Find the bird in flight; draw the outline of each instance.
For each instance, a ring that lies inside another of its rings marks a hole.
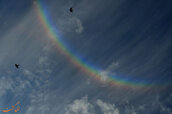
[[[72,7],[68,10],[71,12],[73,12],[73,8]]]
[[[19,64],[15,64],[15,67],[18,68],[19,68]]]

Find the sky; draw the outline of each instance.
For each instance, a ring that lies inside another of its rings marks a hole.
[[[9,114],[77,114],[172,114],[172,33],[172,0],[146,0],[142,1],[132,0],[90,0],[35,0],[1,0],[0,3],[0,109],[3,114],[2,110],[9,109],[19,101],[20,110],[17,113],[12,110],[7,113]],[[14,64],[20,64],[19,69],[15,68]],[[70,7],[73,7],[73,13],[69,11]]]

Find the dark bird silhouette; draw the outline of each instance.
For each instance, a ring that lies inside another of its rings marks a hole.
[[[18,68],[19,68],[19,64],[15,64],[15,67]]]
[[[73,8],[72,7],[68,10],[71,12],[73,12]]]

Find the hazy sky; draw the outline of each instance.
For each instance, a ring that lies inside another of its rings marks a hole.
[[[22,114],[112,114],[172,114],[172,94],[171,90],[172,74],[172,0],[146,0],[142,1],[132,0],[66,0],[13,0],[9,1],[5,0],[1,0],[0,3],[0,110],[8,108],[20,100],[20,111],[15,113]],[[63,46],[67,48],[76,59],[79,59],[90,68],[94,69],[99,75],[99,80],[88,72],[83,71],[90,71],[85,68],[79,63],[81,66],[76,65],[71,56],[66,56],[60,47],[57,41],[53,39],[52,34],[50,34],[50,28],[53,30],[54,36],[63,42]],[[42,8],[42,11],[48,22],[48,27],[40,16],[39,4]],[[116,81],[108,82],[111,77],[126,82],[121,85],[117,85]],[[148,87],[137,87],[140,83],[144,83]],[[127,82],[136,83],[136,89]],[[20,64],[20,68],[16,69],[14,64]],[[69,12],[70,7],[74,9],[73,13]],[[14,114],[14,111],[11,111],[7,114]]]

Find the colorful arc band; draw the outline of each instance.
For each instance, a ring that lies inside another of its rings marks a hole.
[[[36,4],[36,8],[39,19],[41,23],[45,30],[46,34],[50,37],[53,42],[56,42],[56,48],[73,64],[83,71],[87,73],[88,73],[88,75],[92,76],[98,80],[100,80],[101,82],[102,77],[100,73],[101,69],[97,69],[88,64],[75,54],[70,50],[72,49],[67,48],[67,47],[64,42],[62,42],[57,33],[53,28],[54,28],[52,24],[51,23],[50,17],[48,16],[48,12],[44,6],[41,2],[41,0],[38,0]],[[123,77],[118,78],[120,77],[118,76],[108,75],[107,80],[110,84],[117,86],[123,86],[131,88],[135,88],[146,87],[144,88],[151,87],[159,87],[163,85],[159,84],[153,84],[150,82],[143,81],[129,80]]]

